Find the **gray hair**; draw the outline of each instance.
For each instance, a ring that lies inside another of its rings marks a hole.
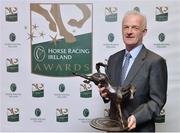
[[[146,29],[147,27],[147,20],[145,15],[136,10],[129,10],[131,11],[127,11],[124,16],[122,22],[123,22],[125,17],[131,15],[138,15],[142,17],[143,21],[142,30]]]

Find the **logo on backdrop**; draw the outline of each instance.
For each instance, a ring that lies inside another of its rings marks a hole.
[[[38,97],[36,98],[44,97],[44,84],[42,83],[33,83],[32,86],[32,97]]]
[[[35,108],[34,113],[34,117],[32,117],[29,119],[35,123],[41,123],[47,119],[43,117],[42,116],[42,112],[40,108]]]
[[[165,34],[164,33],[160,33],[158,37],[160,42],[163,42],[165,39]]]
[[[107,48],[116,48],[120,45],[117,43],[113,43],[115,39],[115,37],[114,33],[109,33],[107,36],[108,43],[104,43],[103,45]]]
[[[9,86],[9,90],[11,91],[4,94],[10,98],[17,98],[21,96],[23,94],[15,92],[17,91],[17,85],[15,83],[11,83],[10,88]]]
[[[164,33],[159,33],[158,37],[159,43],[155,43],[154,45],[158,48],[165,48],[169,46],[170,44],[165,42],[166,37]]]
[[[33,3],[30,5],[31,15],[30,25],[31,31],[28,35],[28,39],[30,39],[31,45],[31,59],[32,57],[31,67],[32,73],[40,75],[58,77],[62,77],[73,76],[72,71],[77,71],[84,74],[88,74],[92,72],[92,4],[43,4]],[[73,10],[73,14],[68,14],[69,10]],[[82,19],[75,19],[80,18]]]
[[[168,7],[166,6],[159,6],[161,7],[156,7],[156,21],[161,21],[159,22],[164,21],[168,21]]]
[[[118,13],[118,8],[116,7],[105,7],[105,21],[108,22],[116,22],[117,21]]]
[[[10,86],[10,90],[13,92],[15,92],[17,88],[16,84],[14,83],[13,82]]]
[[[6,61],[7,72],[18,72],[19,70],[19,63],[18,58],[7,58]]]
[[[40,46],[38,46],[34,49],[33,56],[37,62],[43,62],[43,60],[44,60],[46,55],[44,47]]]
[[[155,122],[158,123],[165,123],[165,109],[162,109],[159,115],[156,117]]]
[[[14,42],[16,39],[16,35],[13,33],[12,32],[9,36],[10,41]]]
[[[58,93],[55,93],[54,96],[56,96],[58,98],[66,98],[70,96],[70,94],[68,93],[66,93],[66,88],[64,84],[62,82],[60,85],[59,83],[58,89]]]
[[[11,33],[10,32],[9,37],[10,42],[4,44],[9,48],[16,48],[22,44],[16,42],[16,34],[15,33]]]
[[[38,108],[36,108],[35,110],[35,114],[38,118],[41,114],[41,110]]]
[[[60,84],[59,86],[59,90],[60,92],[64,92],[65,90],[65,85],[64,84]]]
[[[134,7],[133,11],[134,9],[135,11],[140,12],[140,8],[138,7]]]
[[[81,123],[88,123],[92,120],[89,118],[90,112],[88,108],[84,108],[82,111],[82,116],[84,116],[78,119]]]
[[[5,11],[6,21],[11,22],[16,22],[18,19],[18,11],[17,7],[5,7]]]
[[[91,98],[92,96],[92,84],[91,83],[87,84],[86,83],[82,83],[81,85],[80,83],[80,97],[85,98]]]
[[[88,117],[89,115],[89,111],[86,107],[83,111],[83,115],[84,117]]]
[[[59,122],[68,122],[68,109],[66,108],[57,108],[56,111],[56,121]]]
[[[7,108],[7,121],[12,122],[18,122],[19,120],[19,108]]]
[[[108,37],[108,41],[111,42],[115,41],[114,40],[114,38],[115,38],[113,33],[109,33]]]

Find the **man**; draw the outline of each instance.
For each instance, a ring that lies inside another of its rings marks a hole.
[[[122,23],[122,30],[123,40],[125,44],[126,49],[120,51],[110,56],[108,61],[107,74],[112,81],[114,82],[114,86],[126,86],[130,83],[136,87],[136,91],[133,100],[127,99],[123,102],[122,106],[123,110],[123,114],[127,120],[128,130],[131,131],[155,132],[155,118],[160,112],[166,101],[167,91],[167,70],[166,61],[162,57],[147,49],[145,47],[143,43],[143,38],[147,32],[146,25],[147,27],[146,17],[139,12],[135,11],[130,11],[125,14]],[[103,98],[105,102],[109,101],[107,90],[106,91],[107,87],[99,84],[98,86],[100,94]],[[110,109],[110,119],[116,119],[115,115],[117,110],[115,104],[111,100]],[[129,57],[128,66],[125,59],[128,52]],[[124,67],[125,63],[127,68],[125,73],[124,71]]]

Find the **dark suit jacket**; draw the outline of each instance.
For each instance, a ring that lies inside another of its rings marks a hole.
[[[131,84],[135,86],[136,88],[135,96],[133,100],[126,99],[123,104],[122,106],[123,110],[123,113],[126,119],[132,114],[136,117],[137,127],[134,131],[155,131],[155,118],[160,112],[166,101],[167,91],[167,70],[166,61],[160,56],[147,49],[143,46],[140,52],[137,56],[122,86],[127,86],[125,85]],[[125,49],[114,54],[109,57],[107,70],[106,72],[109,77],[112,81],[113,82],[113,86],[120,86],[121,69],[125,52]],[[116,111],[115,103],[111,102],[110,109],[110,116],[112,119],[116,119],[115,113]]]

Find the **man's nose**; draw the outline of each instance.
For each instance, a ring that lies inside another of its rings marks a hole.
[[[127,32],[128,33],[132,33],[133,30],[132,27],[128,27]]]

